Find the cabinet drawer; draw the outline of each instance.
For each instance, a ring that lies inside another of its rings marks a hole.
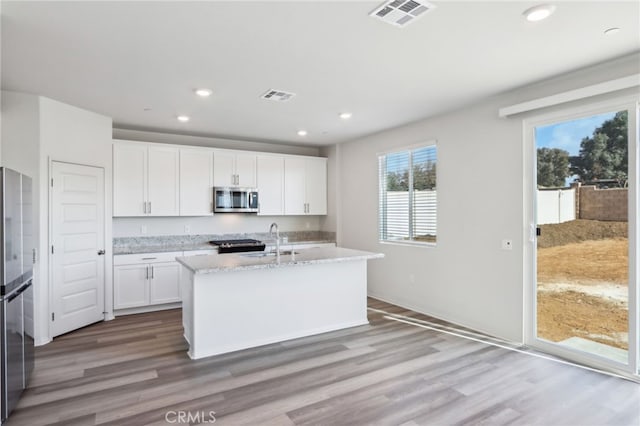
[[[216,249],[211,249],[207,250],[198,250],[184,251],[183,255],[184,257],[195,256],[208,255],[217,254],[218,253]]]
[[[175,252],[147,253],[120,255],[115,255],[113,259],[113,264],[116,265],[139,264],[147,264],[161,262],[168,262],[175,261],[175,258],[183,255],[183,251],[177,251]]]

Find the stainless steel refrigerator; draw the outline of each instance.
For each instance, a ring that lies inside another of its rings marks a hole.
[[[34,343],[33,272],[33,249],[32,182],[30,178],[15,171],[2,167],[0,171],[0,187],[1,191],[0,214],[2,221],[0,228],[0,339],[1,343],[0,356],[0,405],[1,423],[5,421],[17,403],[28,382],[34,363]]]

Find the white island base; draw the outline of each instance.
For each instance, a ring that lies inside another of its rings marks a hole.
[[[355,326],[367,324],[367,258],[357,257],[335,262],[286,264],[256,269],[225,269],[201,272],[196,268],[182,268],[183,322],[185,337],[189,344],[189,357],[195,359]],[[242,255],[230,255],[238,258]]]

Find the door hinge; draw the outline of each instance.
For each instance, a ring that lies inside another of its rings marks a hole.
[[[51,316],[51,320],[54,321],[55,321],[55,313],[52,312]]]
[[[52,244],[51,249],[51,254],[54,254],[54,247]]]
[[[54,185],[54,180],[52,177],[51,182],[51,187],[55,186]]]

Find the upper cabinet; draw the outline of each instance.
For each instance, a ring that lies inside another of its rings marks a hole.
[[[284,215],[284,158],[280,156],[257,155],[257,177],[259,200],[259,208],[258,215]]]
[[[247,187],[254,188],[257,186],[256,175],[256,153],[245,153],[229,151],[216,151],[214,154],[214,178],[213,176],[214,186],[221,187]]]
[[[115,140],[113,146],[113,217],[179,216],[213,216],[213,186],[257,188],[259,195],[259,215],[271,216],[288,215],[327,215],[327,159],[323,158],[216,149],[201,147]]]
[[[180,163],[179,196],[180,202],[179,206],[180,216],[205,216],[213,214],[213,151],[209,149],[187,148],[180,148]]]
[[[114,175],[113,202],[114,216],[175,216],[179,214],[179,152],[177,148],[158,144],[147,144],[118,142],[113,145],[113,170]]]
[[[286,215],[327,215],[327,162],[326,158],[307,157],[285,157],[284,162],[285,173],[284,174],[284,180],[285,204],[284,211]]]

